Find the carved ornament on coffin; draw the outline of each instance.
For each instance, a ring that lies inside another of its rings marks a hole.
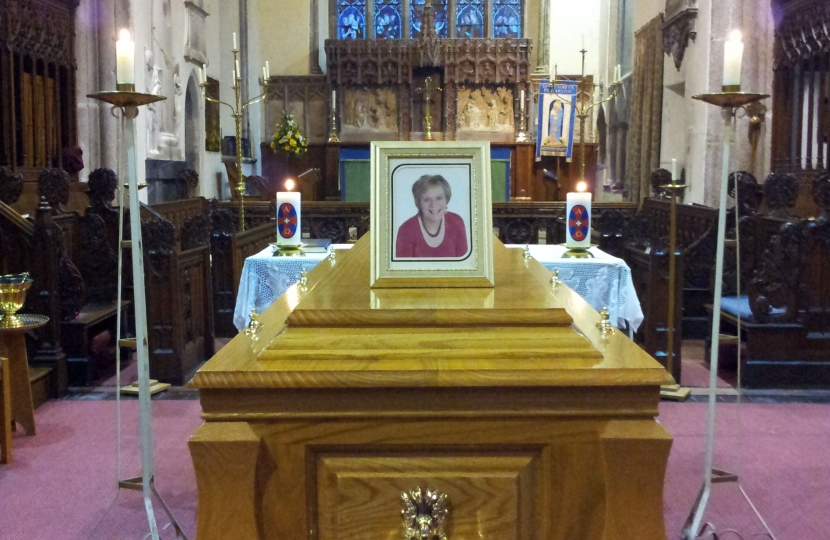
[[[396,93],[393,88],[375,87],[363,87],[361,88],[348,88],[345,92],[345,103],[342,121],[342,128],[344,132],[355,130],[385,133],[398,133],[398,110]]]
[[[494,89],[485,87],[473,89],[462,86],[458,86],[458,104],[457,125],[459,131],[473,131],[514,132],[513,93],[511,89],[500,87]]]
[[[664,51],[673,58],[676,69],[679,71],[688,45],[696,40],[696,20],[698,13],[697,0],[667,0],[665,8],[666,20],[662,26]]]

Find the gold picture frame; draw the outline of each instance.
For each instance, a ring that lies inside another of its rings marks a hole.
[[[371,143],[371,246],[370,285],[375,288],[440,287],[494,287],[490,158],[490,143],[485,141],[413,142],[406,141],[386,141]]]

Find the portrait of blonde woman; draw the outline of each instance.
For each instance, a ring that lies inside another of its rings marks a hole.
[[[456,259],[464,257],[469,254],[468,234],[464,219],[459,215],[447,209],[452,197],[452,190],[448,181],[441,175],[421,175],[412,186],[412,193],[416,214],[402,223],[396,232],[395,241],[395,258],[446,259]]]

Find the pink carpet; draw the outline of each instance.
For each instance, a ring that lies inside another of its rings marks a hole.
[[[705,362],[705,340],[684,340],[682,344],[681,355],[682,366],[680,383],[685,387],[694,388],[709,388],[710,371],[709,367]],[[736,386],[736,373],[734,369],[724,369],[724,365],[729,365],[728,359],[720,366],[717,383],[718,388],[730,388]]]
[[[0,467],[0,535],[4,540],[61,539],[140,539],[148,532],[140,492],[115,489],[114,429],[115,401],[51,401],[36,411],[38,435],[28,438],[17,432],[14,436],[15,463]],[[745,488],[779,540],[817,540],[829,537],[830,517],[826,505],[830,491],[830,462],[826,457],[830,442],[830,404],[744,404],[719,404],[719,434],[716,466],[740,474]],[[186,439],[201,422],[198,401],[154,401],[157,487],[190,539],[194,538],[197,492]],[[674,437],[664,496],[668,539],[677,539],[687,514],[697,494],[701,481],[706,404],[700,403],[662,403],[660,420]],[[719,532],[732,528],[740,531],[747,540],[763,530],[735,485],[725,484],[716,486],[705,520],[714,522]],[[125,441],[125,476],[138,475],[137,445],[137,401],[124,402],[124,433],[130,435]],[[157,501],[154,506],[161,526],[168,524]],[[170,529],[161,533],[162,538],[174,538]],[[737,540],[735,535],[726,535],[723,540]]]

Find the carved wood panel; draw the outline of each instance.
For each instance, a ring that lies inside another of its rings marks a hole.
[[[61,167],[63,160],[63,151],[76,145],[77,132],[76,118],[74,38],[74,11],[78,4],[77,0],[0,0],[0,119],[0,166],[8,166],[23,174],[26,181],[33,181],[41,167]]]
[[[422,131],[423,104],[421,95],[412,92],[412,88],[419,87],[426,73],[441,82],[440,99],[434,98],[435,107],[432,111],[434,131],[443,133],[445,139],[454,140],[458,129],[472,126],[473,131],[487,131],[486,139],[493,131],[511,134],[515,131],[514,97],[519,87],[528,81],[530,44],[529,39],[437,39],[432,36],[425,36],[416,40],[326,40],[329,85],[338,90],[338,115],[342,123],[344,140],[352,141],[350,131],[361,115],[354,111],[354,98],[350,98],[355,88],[386,88],[397,93],[398,130],[397,137],[401,140],[408,140],[412,131]],[[460,109],[455,96],[469,97],[464,91],[481,93],[484,86],[488,95],[480,95],[484,101],[475,104],[484,120],[475,125],[468,120],[474,109]],[[363,124],[372,126],[367,119]],[[368,109],[363,115],[370,117]]]

